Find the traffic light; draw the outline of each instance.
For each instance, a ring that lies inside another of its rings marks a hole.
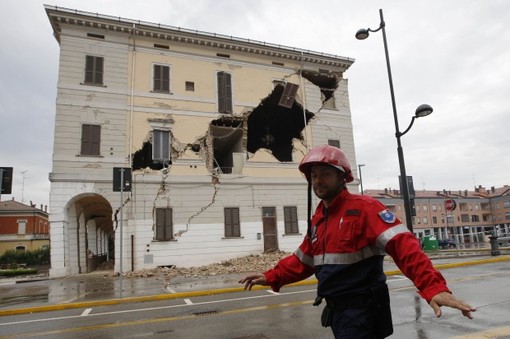
[[[116,192],[120,192],[122,186],[122,191],[126,192],[130,192],[131,190],[131,183],[132,179],[131,172],[131,168],[126,168],[114,167],[113,170],[113,191]],[[121,184],[121,177],[122,175],[122,180],[123,182]]]
[[[12,178],[13,168],[11,167],[0,167],[0,171],[1,183],[0,187],[1,189],[0,194],[11,194],[12,190]]]

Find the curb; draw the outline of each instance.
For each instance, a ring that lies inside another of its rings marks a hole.
[[[45,312],[70,309],[85,308],[140,302],[160,301],[165,300],[205,296],[228,293],[243,292],[245,287],[228,288],[175,293],[171,294],[161,294],[148,296],[130,297],[119,299],[112,299],[71,303],[29,307],[23,308],[0,310],[0,316],[18,315],[23,314]],[[435,268],[439,270],[467,266],[508,261],[510,261],[510,255],[505,256],[484,259],[461,262],[434,265]],[[288,286],[301,286],[318,284],[316,279],[309,279],[287,285]],[[403,274],[398,269],[384,272],[387,276]],[[265,290],[268,286],[254,286],[251,290]]]

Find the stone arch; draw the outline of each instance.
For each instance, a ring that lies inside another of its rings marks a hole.
[[[68,201],[62,212],[61,219],[57,221],[53,220],[51,224],[51,255],[52,267],[50,275],[58,276],[92,272],[102,263],[111,259],[110,253],[114,253],[112,246],[113,226],[111,205],[108,200],[99,194],[91,193],[83,193],[77,195]]]

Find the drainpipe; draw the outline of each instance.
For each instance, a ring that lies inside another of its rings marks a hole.
[[[132,33],[133,41],[132,61],[131,78],[131,82],[130,105],[130,122],[129,145],[129,166],[131,166],[132,162],[133,138],[133,133],[134,127],[133,129],[134,117],[134,99],[135,77],[136,51],[135,34],[136,26],[135,22],[133,25]]]
[[[311,141],[309,144],[308,141],[307,125],[306,118],[306,98],[305,93],[303,76],[300,74],[301,89],[303,100],[303,109],[304,129],[304,135],[305,143],[307,147],[307,150],[309,150],[311,146]],[[304,68],[303,57],[303,52],[301,52],[301,70],[305,69]]]

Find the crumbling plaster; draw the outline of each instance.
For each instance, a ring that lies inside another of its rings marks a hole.
[[[136,127],[133,139],[135,145],[142,145],[133,155],[133,168],[144,168],[148,167],[154,170],[159,170],[163,167],[154,163],[148,158],[151,145],[151,121],[158,119],[171,119],[172,123],[168,127],[171,133],[171,155],[172,159],[205,161],[207,169],[212,172],[217,163],[213,158],[215,153],[219,154],[218,148],[221,143],[220,139],[242,134],[242,151],[247,153],[246,162],[291,162],[295,160],[296,152],[303,154],[309,146],[305,137],[308,123],[316,115],[304,108],[304,101],[299,90],[291,107],[282,107],[280,101],[285,89],[285,85],[277,84],[274,88],[256,107],[251,110],[244,108],[244,113],[231,116],[217,114],[212,118],[206,116],[178,114],[173,115],[157,114],[137,114],[134,123]],[[300,86],[304,83],[313,83],[323,95],[324,100],[328,100],[339,86],[339,82],[342,78],[342,74],[337,72],[326,73],[309,70],[299,70],[287,76],[283,79]],[[223,140],[225,148],[232,145],[233,140]],[[141,160],[146,166],[136,164]],[[232,121],[239,121],[239,126],[235,125]]]

